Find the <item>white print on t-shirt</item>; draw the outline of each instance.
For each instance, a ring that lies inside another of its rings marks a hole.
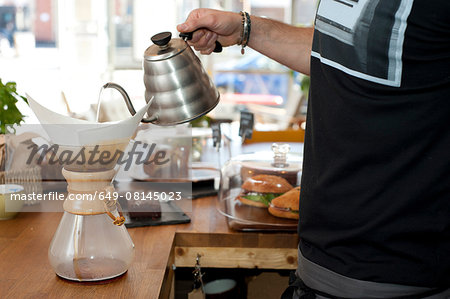
[[[407,20],[413,4],[413,0],[321,0],[317,13],[315,26],[316,32],[315,41],[313,47],[312,56],[320,59],[323,63],[356,77],[381,84],[392,86],[401,86],[402,58],[404,35],[407,25]]]

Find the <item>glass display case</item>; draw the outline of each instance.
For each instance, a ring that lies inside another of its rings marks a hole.
[[[243,231],[250,230],[272,230],[295,231],[297,227],[297,217],[288,218],[276,216],[269,212],[269,208],[272,204],[273,199],[296,189],[297,193],[292,200],[296,202],[292,208],[283,207],[286,212],[298,214],[299,189],[302,172],[302,154],[289,152],[289,145],[272,144],[272,151],[264,151],[240,155],[232,158],[224,164],[221,170],[220,184],[218,198],[218,208],[220,213],[226,216],[230,228]]]

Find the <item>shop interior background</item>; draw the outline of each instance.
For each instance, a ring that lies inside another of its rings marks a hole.
[[[142,57],[146,48],[151,45],[150,37],[159,32],[171,30],[173,37],[177,37],[176,25],[183,22],[193,8],[204,7],[235,11],[244,10],[259,16],[265,16],[298,26],[311,26],[318,0],[168,0],[164,1],[130,0],[0,0],[0,77],[3,82],[15,81],[20,94],[28,93],[39,102],[57,112],[86,119],[95,119],[97,103],[101,86],[107,82],[116,82],[126,89],[137,109],[145,104],[142,64]],[[213,117],[238,119],[240,109],[249,109],[268,116],[266,126],[277,129],[288,126],[285,115],[305,113],[305,103],[301,103],[303,75],[296,73],[250,49],[242,56],[239,46],[224,48],[223,53],[206,56],[198,54],[208,72],[221,92],[221,103],[212,113]],[[102,96],[102,111],[101,120],[118,120],[128,116],[128,111],[120,95],[110,91]],[[19,103],[19,108],[26,116],[25,123],[37,123],[31,110],[23,103]]]

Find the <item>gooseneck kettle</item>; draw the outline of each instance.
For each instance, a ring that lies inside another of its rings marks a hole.
[[[215,86],[202,66],[201,62],[184,39],[178,38],[172,38],[171,32],[162,32],[151,37],[153,44],[145,50],[143,62],[145,93],[146,102],[152,101],[147,113],[148,116],[141,121],[158,125],[174,125],[190,121],[209,112],[218,104],[220,96]],[[102,88],[113,88],[119,91],[125,100],[128,109],[133,116],[136,112],[127,93],[120,85],[113,83],[107,83]]]

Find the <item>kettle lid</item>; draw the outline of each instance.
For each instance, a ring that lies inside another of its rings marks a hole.
[[[172,39],[172,35],[171,32],[163,32],[152,36],[151,40],[154,44],[147,48],[145,52],[144,51],[144,56],[145,60],[154,61],[163,60],[168,59],[181,53],[187,48],[187,44],[184,40],[177,38]]]

